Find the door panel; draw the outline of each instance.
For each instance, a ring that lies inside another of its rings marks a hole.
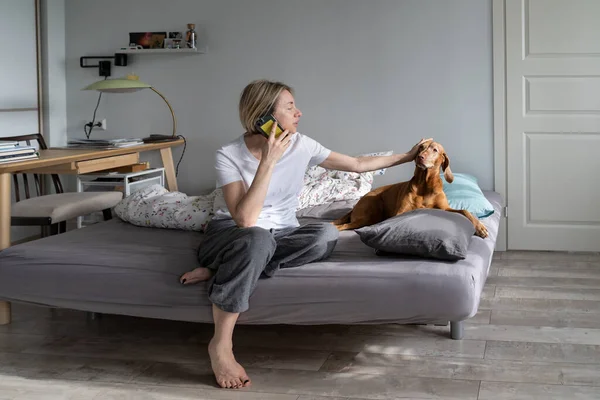
[[[600,168],[600,158],[597,154],[600,143],[600,136],[582,134],[540,133],[526,134],[526,157],[528,161],[526,180],[529,184],[529,191],[527,195],[529,199],[528,224],[595,224],[600,223],[600,209],[597,189],[593,183],[597,181]],[[558,147],[560,153],[555,152]],[[579,167],[586,164],[586,168]],[[564,157],[558,156],[565,153]]]
[[[0,111],[0,137],[5,136],[25,135],[26,134],[37,133],[39,129],[38,124],[38,113],[37,108],[35,110],[9,111]]]
[[[528,55],[540,55],[569,56],[579,54],[588,55],[592,53],[600,54],[600,31],[597,27],[598,23],[598,0],[524,0],[523,6],[525,25],[525,39]]]
[[[555,113],[560,114],[575,114],[600,113],[600,77],[526,77],[526,105],[527,115]]]
[[[506,100],[508,243],[508,249],[587,251],[600,251],[600,118],[600,23],[600,0],[506,0]]]
[[[1,56],[0,64],[2,73],[0,79],[0,109],[31,108],[38,108],[38,93],[36,47],[36,25],[35,2],[31,0],[0,0],[0,35],[4,38],[0,42],[0,51]]]

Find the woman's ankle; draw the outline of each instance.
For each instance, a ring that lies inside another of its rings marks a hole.
[[[233,348],[233,344],[232,339],[224,338],[220,338],[216,336],[214,336],[209,343],[209,348],[212,348],[222,350],[232,350]]]

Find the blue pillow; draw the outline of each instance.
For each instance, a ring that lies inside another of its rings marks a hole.
[[[446,195],[450,207],[454,209],[465,209],[478,218],[484,218],[494,214],[494,208],[484,195],[478,184],[477,179],[473,176],[467,174],[457,173],[453,173],[454,179],[452,183],[447,183],[442,174],[443,188]]]

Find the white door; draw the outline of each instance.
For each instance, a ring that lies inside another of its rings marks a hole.
[[[40,132],[38,77],[36,17],[36,0],[0,0],[0,36],[4,39],[0,41],[0,94],[0,141],[3,137],[22,135]],[[33,227],[12,227],[11,232],[12,241],[17,241],[39,233],[39,228]],[[22,198],[25,193],[21,181],[20,192]],[[31,191],[35,193],[31,180],[30,181]],[[14,202],[15,191],[12,190]]]
[[[0,72],[0,137],[29,134],[39,132],[38,98],[38,76],[37,53],[36,20],[36,8],[34,0],[0,0],[0,33],[4,39],[0,41]]]
[[[600,251],[600,0],[506,0],[506,72],[507,216],[508,249],[532,250]]]

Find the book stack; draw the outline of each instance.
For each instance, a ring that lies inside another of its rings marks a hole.
[[[14,141],[2,141],[0,138],[0,164],[15,162],[18,162],[31,159],[35,159],[39,158],[39,154],[36,148],[29,146],[21,146],[18,142]]]

